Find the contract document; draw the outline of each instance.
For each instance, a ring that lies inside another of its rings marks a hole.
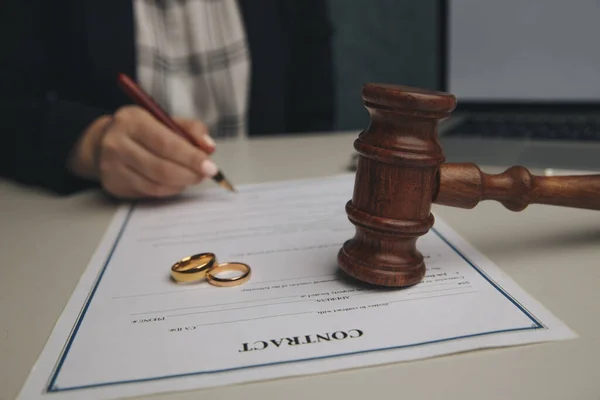
[[[521,289],[486,258],[467,243],[438,217],[433,229],[416,242],[428,266],[423,282],[405,289],[375,288],[346,277],[337,264],[337,254],[344,241],[354,236],[354,227],[348,220],[343,206],[352,197],[354,175],[343,176],[240,186],[234,195],[219,188],[190,194],[174,200],[124,205],[119,209],[81,279],[21,392],[22,398],[102,399],[191,389],[308,374],[424,358],[475,349],[573,338],[577,335]],[[252,266],[251,280],[236,287],[215,287],[204,281],[181,284],[170,279],[170,267],[182,257],[212,251],[220,262],[242,262]]]

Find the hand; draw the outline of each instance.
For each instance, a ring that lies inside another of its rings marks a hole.
[[[138,106],[127,106],[120,109],[112,116],[104,116],[93,122],[84,133],[74,152],[69,165],[72,171],[80,177],[99,180],[106,191],[119,198],[153,198],[177,195],[190,185],[197,184],[207,177],[213,177],[217,172],[217,166],[196,146],[167,128],[146,111]],[[194,142],[204,142],[214,148],[214,143],[208,134],[206,127],[200,121],[175,118],[176,122],[193,137]]]

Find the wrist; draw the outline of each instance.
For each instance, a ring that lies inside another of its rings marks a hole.
[[[68,161],[68,169],[75,175],[81,178],[92,180],[99,180],[98,164],[97,160],[103,134],[112,119],[110,115],[104,115],[94,120],[83,132],[79,140],[76,144]]]

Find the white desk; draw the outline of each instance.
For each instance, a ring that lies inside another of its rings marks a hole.
[[[411,399],[600,399],[600,223],[600,212],[535,205],[520,213],[512,213],[496,203],[484,202],[471,211],[434,206],[434,211],[501,268],[534,297],[581,336],[575,340],[467,353],[420,361],[321,375],[280,380],[205,390],[198,393],[179,393],[169,397],[177,399],[346,399],[404,398]],[[116,206],[95,192],[60,198],[10,183],[0,183],[0,400],[12,399],[17,395],[104,232]],[[344,172],[356,133],[312,136],[221,143],[214,158],[234,184],[330,175]]]

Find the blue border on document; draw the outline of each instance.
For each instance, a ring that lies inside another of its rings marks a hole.
[[[55,369],[52,374],[46,389],[47,392],[59,392],[101,387],[131,383],[137,383],[206,374],[211,374],[267,366],[322,359],[387,350],[415,347],[419,346],[493,334],[540,329],[546,328],[537,318],[482,271],[441,234],[434,228],[430,229],[491,285],[524,314],[532,321],[531,325],[526,327],[492,331],[422,342],[396,346],[345,353],[325,356],[300,359],[238,367],[207,371],[194,372],[128,380],[101,383],[68,387],[57,387],[55,383],[79,329],[103,276],[134,210],[134,206],[132,205],[121,228],[103,267],[87,300],[81,312]]]

